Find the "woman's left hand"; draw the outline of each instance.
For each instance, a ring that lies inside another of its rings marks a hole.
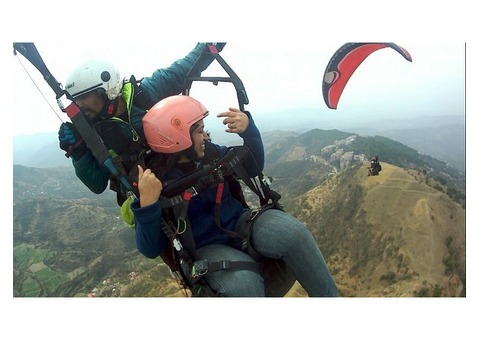
[[[221,118],[222,117],[226,117],[223,120],[223,124],[227,126],[226,132],[231,133],[241,133],[245,131],[248,126],[249,122],[249,118],[245,113],[235,108],[229,108],[229,111],[218,114],[217,117]]]
[[[163,189],[163,185],[161,181],[157,178],[153,172],[148,168],[144,170],[140,165],[137,165],[138,171],[138,188],[140,196],[140,208],[157,202],[160,196]]]

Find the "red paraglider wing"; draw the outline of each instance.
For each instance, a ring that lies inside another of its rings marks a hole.
[[[393,43],[346,43],[335,52],[328,64],[325,71],[322,85],[324,99],[328,107],[332,109],[336,109],[341,95],[349,79],[361,63],[372,53],[378,50],[386,47],[390,47],[397,51],[408,61],[413,61],[408,51],[401,47]]]

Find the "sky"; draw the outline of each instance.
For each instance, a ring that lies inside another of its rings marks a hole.
[[[75,65],[87,58],[103,57],[115,62],[124,75],[148,76],[152,71],[186,55],[198,41],[226,41],[227,45],[221,54],[243,81],[251,103],[247,107],[254,116],[298,107],[319,108],[319,115],[346,119],[365,118],[369,115],[403,117],[419,112],[431,115],[462,111],[466,100],[466,115],[477,110],[478,10],[473,10],[472,1],[429,1],[407,0],[387,3],[383,0],[317,2],[307,0],[264,2],[256,0],[244,0],[225,7],[225,0],[168,2],[136,1],[133,5],[119,2],[82,0],[81,4],[56,0],[41,2],[28,0],[9,3],[2,20],[2,66],[4,70],[4,119],[13,132],[2,134],[2,142],[12,143],[11,136],[58,130],[60,122],[12,53],[12,41],[34,41],[50,70],[60,83]],[[51,339],[63,338],[66,334],[75,339],[103,335],[119,334],[123,338],[151,335],[152,328],[162,321],[162,312],[169,311],[169,316],[178,315],[187,308],[205,308],[214,311],[219,309],[233,321],[248,314],[249,327],[264,330],[271,337],[312,337],[328,334],[339,338],[353,336],[358,339],[380,338],[386,334],[397,340],[414,334],[418,337],[466,337],[474,323],[470,308],[478,302],[478,293],[470,288],[466,299],[391,299],[287,300],[195,301],[182,299],[120,300],[61,299],[35,300],[11,300],[11,286],[5,285],[10,319],[6,322],[12,329],[38,336],[38,331],[53,323],[59,332],[48,334]],[[344,43],[354,41],[387,41],[396,43],[409,51],[413,59],[411,64],[392,49],[377,51],[362,64],[347,84],[337,110],[329,110],[323,101],[321,85],[324,70],[331,56]],[[204,90],[192,88],[192,96],[197,96],[213,113],[236,103],[235,95],[222,95],[223,89],[210,87]],[[244,339],[245,332],[231,332],[232,322],[216,323],[215,334]],[[468,227],[467,247],[469,259],[478,259],[475,251],[476,230]],[[31,74],[47,99],[55,96],[34,69]],[[475,287],[478,266],[467,260],[469,287]],[[196,338],[215,338],[210,329],[200,329]],[[467,139],[474,137],[472,119],[467,126]],[[467,209],[467,227],[475,217],[473,209]],[[11,235],[4,237],[6,250],[11,246]],[[469,175],[469,187],[477,185],[475,178]],[[7,268],[11,268],[10,256],[5,256]],[[469,190],[469,207],[474,198]],[[467,157],[467,169],[473,166]]]
[[[325,69],[334,52],[347,41],[324,42],[319,39],[305,43],[261,42],[228,42],[220,54],[241,79],[249,96],[249,103],[246,107],[254,116],[301,108],[318,109],[319,118],[339,119],[347,121],[369,119],[373,117],[401,119],[421,115],[458,115],[464,113],[465,67],[465,53],[467,45],[461,41],[437,42],[392,41],[410,51],[413,61],[409,62],[391,48],[384,48],[373,53],[360,65],[347,84],[341,97],[337,110],[329,109],[325,104],[322,93],[322,82]],[[59,82],[64,83],[69,72],[77,65],[89,59],[100,58],[112,61],[125,79],[133,74],[138,79],[152,74],[154,70],[168,66],[176,60],[184,57],[195,45],[196,41],[158,42],[147,47],[142,43],[131,43],[127,47],[95,42],[84,43],[35,41],[36,46],[50,71]],[[16,113],[13,117],[13,135],[57,131],[62,121],[68,120],[66,115],[58,109],[53,92],[39,74],[23,56],[12,54],[10,62],[13,73],[13,98]],[[217,113],[231,106],[238,106],[233,85],[221,82],[218,86],[207,83],[195,82],[190,94],[204,103],[211,113]],[[216,61],[202,75],[225,76],[224,71]],[[320,127],[318,122],[312,122],[312,127]]]

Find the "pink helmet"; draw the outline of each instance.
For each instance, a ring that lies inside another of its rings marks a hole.
[[[162,153],[176,153],[187,149],[192,146],[192,142],[190,134],[190,129],[192,125],[201,120],[208,115],[207,109],[198,101],[190,96],[182,95],[175,95],[166,98],[160,101],[151,108],[145,115],[142,120],[146,139],[149,145],[154,151]]]

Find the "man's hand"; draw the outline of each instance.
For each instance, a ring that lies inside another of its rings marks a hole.
[[[59,146],[62,150],[66,151],[66,156],[71,157],[77,160],[83,156],[87,149],[86,145],[73,124],[69,122],[61,124],[58,134],[59,142]]]

